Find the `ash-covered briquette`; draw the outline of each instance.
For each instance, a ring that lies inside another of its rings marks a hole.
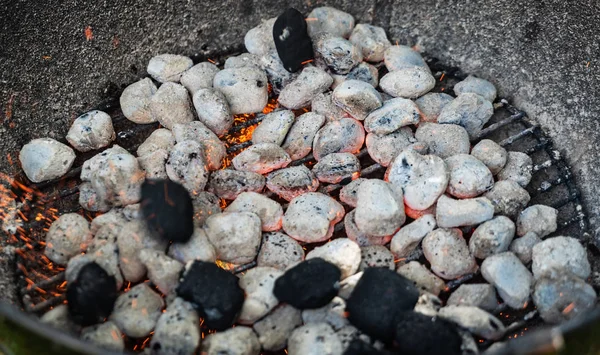
[[[206,326],[212,329],[219,330],[223,330],[232,326],[242,308],[244,300],[244,292],[238,284],[239,280],[236,276],[223,269],[219,268],[216,264],[199,261],[194,261],[188,265],[181,281],[176,291],[178,296],[191,303],[196,307]]]
[[[350,322],[364,333],[389,344],[393,340],[396,326],[396,320],[400,313],[412,310],[418,301],[419,292],[412,282],[394,271],[387,268],[367,268],[364,272],[347,301],[346,308]]]
[[[428,316],[416,312],[410,311],[399,314],[397,318],[397,325],[395,331],[395,348],[398,353],[404,355],[436,355],[440,354],[451,355],[458,355],[462,353],[461,348],[462,340],[455,326],[449,322],[440,318]]]
[[[390,355],[395,354],[387,350],[381,348],[381,350],[359,338],[355,338],[351,340],[348,346],[344,351],[343,355]]]
[[[298,309],[311,309],[323,307],[329,303],[337,294],[341,273],[340,269],[336,266],[320,258],[314,258],[302,262],[287,271],[280,277],[276,281],[273,291],[278,300],[289,304]]]
[[[142,184],[141,191],[142,196],[141,207],[143,215],[149,229],[157,234],[162,239],[176,242],[185,243],[190,239],[193,233],[194,226],[193,221],[194,211],[191,197],[187,190],[181,185],[170,180],[147,180]]]
[[[81,268],[75,280],[68,284],[66,296],[68,301],[67,305],[72,319],[78,324],[85,326],[92,325],[102,321],[110,315],[114,307],[115,302],[118,297],[115,277],[110,275],[100,266],[96,262],[91,262]]]
[[[304,16],[297,10],[293,8],[289,8],[282,14],[276,20],[273,27],[273,37],[278,54],[286,70],[290,72],[295,72],[301,68],[303,63],[314,58],[312,47],[312,41],[308,35],[306,22]]]

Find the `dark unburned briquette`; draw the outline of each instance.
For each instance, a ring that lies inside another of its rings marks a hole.
[[[289,8],[275,20],[273,31],[273,36],[278,55],[287,71],[291,72],[295,72],[301,68],[303,63],[314,58],[312,42],[308,35],[306,22],[304,16],[297,10],[293,8]]]
[[[445,320],[438,317],[427,316],[418,312],[410,311],[402,313],[398,316],[396,321],[395,348],[400,354],[409,355],[435,355],[439,354],[452,355],[458,355],[462,353],[461,349],[462,339],[457,330],[455,325]]]

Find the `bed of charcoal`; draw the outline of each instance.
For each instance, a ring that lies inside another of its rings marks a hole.
[[[26,224],[12,231],[27,237],[31,243],[19,253],[25,310],[41,314],[42,321],[104,348],[163,354],[323,354],[401,353],[414,354],[475,354],[517,337],[533,327],[564,322],[595,307],[598,298],[589,278],[596,266],[588,256],[586,219],[569,169],[533,120],[497,96],[492,83],[423,58],[416,48],[391,43],[382,28],[356,23],[350,14],[322,6],[305,17],[291,9],[247,32],[244,50],[193,63],[189,57],[165,53],[149,60],[148,75],[124,89],[118,103],[110,102],[77,117],[63,143],[47,138],[34,140],[21,149],[20,160],[30,184],[14,186]]]

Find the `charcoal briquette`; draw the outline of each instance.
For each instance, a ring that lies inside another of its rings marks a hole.
[[[101,322],[111,314],[118,295],[115,277],[110,275],[100,266],[96,262],[91,262],[82,267],[74,281],[68,284],[66,296],[69,313],[73,321],[83,326],[89,326]]]
[[[393,353],[387,350],[383,349],[377,349],[372,345],[359,338],[354,338],[350,343],[342,355],[392,355]]]
[[[400,314],[397,318],[396,324],[395,345],[395,350],[404,355],[435,355],[439,354],[452,355],[457,355],[461,354],[461,348],[462,340],[455,326],[451,323],[440,318],[428,316],[412,311],[408,311]]]
[[[278,55],[287,71],[291,72],[295,72],[302,67],[302,63],[314,58],[311,39],[308,35],[306,22],[303,15],[297,10],[293,8],[289,8],[276,19],[273,29],[273,36]]]

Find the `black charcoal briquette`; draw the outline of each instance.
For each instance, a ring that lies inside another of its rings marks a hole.
[[[303,63],[314,58],[314,56],[311,39],[308,35],[306,22],[304,16],[297,10],[293,8],[289,8],[276,19],[273,28],[273,36],[278,55],[287,71],[291,72],[295,72],[301,68]]]
[[[433,317],[412,311],[401,313],[397,318],[395,338],[395,347],[398,353],[405,355],[436,355],[440,354],[451,355],[457,355],[461,354],[461,349],[462,339],[456,328],[453,324],[438,317]]]
[[[393,355],[393,353],[384,349],[380,350],[376,348],[372,345],[368,343],[361,339],[355,338],[350,343],[342,355]]]

